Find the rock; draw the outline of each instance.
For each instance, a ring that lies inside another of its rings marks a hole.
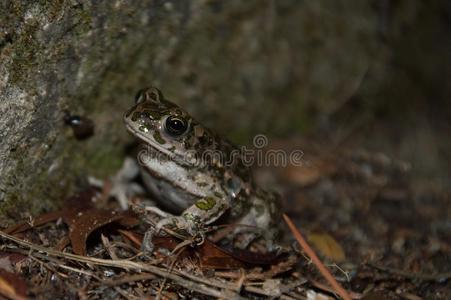
[[[282,132],[307,127],[310,116],[305,107],[314,105],[320,112],[329,110],[330,104],[346,100],[351,95],[367,70],[376,48],[378,13],[367,2],[325,1],[124,1],[44,1],[6,0],[0,4],[0,119],[0,215],[17,218],[45,209],[50,209],[83,183],[87,175],[103,177],[110,174],[121,165],[127,143],[132,141],[122,126],[122,113],[131,105],[137,89],[150,85],[156,85],[171,99],[185,107],[197,117],[222,132],[228,132],[236,141],[247,141],[250,134],[269,131]],[[86,117],[95,122],[95,136],[79,142],[63,122],[66,112]]]

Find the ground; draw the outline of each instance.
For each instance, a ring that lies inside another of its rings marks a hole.
[[[278,188],[283,194],[284,211],[292,219],[339,282],[355,299],[446,299],[451,292],[449,284],[451,252],[449,236],[450,192],[435,182],[412,180],[410,164],[390,157],[382,153],[372,152],[343,145],[333,149],[309,139],[300,141],[283,140],[272,143],[270,147],[288,152],[297,149],[303,151],[302,163],[285,167],[271,166],[256,168],[255,175],[259,184]],[[193,249],[180,246],[179,254],[165,258],[168,252],[155,253],[152,257],[140,255],[139,244],[144,229],[132,216],[110,211],[118,206],[117,202],[98,197],[97,209],[88,208],[93,192],[89,192],[67,200],[68,205],[61,211],[30,220],[25,227],[5,230],[20,238],[32,241],[31,245],[9,237],[3,238],[1,294],[12,289],[38,299],[47,299],[50,293],[55,297],[98,299],[123,297],[129,299],[146,296],[151,298],[157,295],[167,299],[177,299],[181,296],[203,299],[229,296],[253,299],[263,299],[276,296],[282,299],[327,299],[319,297],[334,297],[333,292],[307,256],[306,252],[296,244],[292,234],[285,225],[282,242],[287,252],[280,261],[264,254],[247,256],[244,252],[222,252],[209,243]],[[180,242],[163,240],[157,246],[171,249]],[[70,256],[71,251],[87,256]],[[87,201],[88,205],[83,208],[78,206]],[[119,231],[111,223],[122,226]],[[83,213],[77,212],[77,205]],[[48,250],[53,245],[56,250]]]

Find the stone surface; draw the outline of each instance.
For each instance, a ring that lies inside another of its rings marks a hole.
[[[89,175],[104,177],[120,166],[127,144],[132,141],[123,127],[121,117],[124,110],[131,105],[133,96],[138,89],[151,84],[160,88],[168,98],[180,103],[200,119],[238,142],[247,142],[252,134],[260,132],[276,134],[301,131],[317,121],[316,116],[326,118],[353,95],[371,66],[384,66],[387,58],[380,46],[381,8],[368,1],[206,1],[63,1],[7,1],[0,4],[0,186],[0,215],[17,218],[44,209],[49,209],[77,187]],[[65,111],[88,117],[96,123],[95,136],[86,141],[77,141],[63,122]]]

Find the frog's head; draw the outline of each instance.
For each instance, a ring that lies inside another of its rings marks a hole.
[[[152,151],[156,151],[174,159],[187,163],[191,162],[193,157],[205,143],[211,143],[212,139],[208,130],[204,128],[197,122],[186,112],[171,102],[165,99],[161,91],[155,88],[147,88],[138,92],[135,99],[135,105],[124,114],[124,121],[127,128],[132,134],[142,140],[146,145],[150,146]]]

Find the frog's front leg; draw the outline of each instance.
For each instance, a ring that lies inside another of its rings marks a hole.
[[[191,206],[184,211],[180,216],[172,216],[161,219],[157,224],[155,228],[148,231],[144,238],[142,246],[143,251],[148,252],[153,251],[153,246],[152,239],[155,233],[157,233],[164,227],[168,227],[175,231],[183,231],[187,233],[191,236],[197,238],[201,241],[203,241],[205,236],[204,230],[204,226],[212,223],[218,219],[230,206],[229,200],[225,198],[215,197],[206,197],[198,200]]]

